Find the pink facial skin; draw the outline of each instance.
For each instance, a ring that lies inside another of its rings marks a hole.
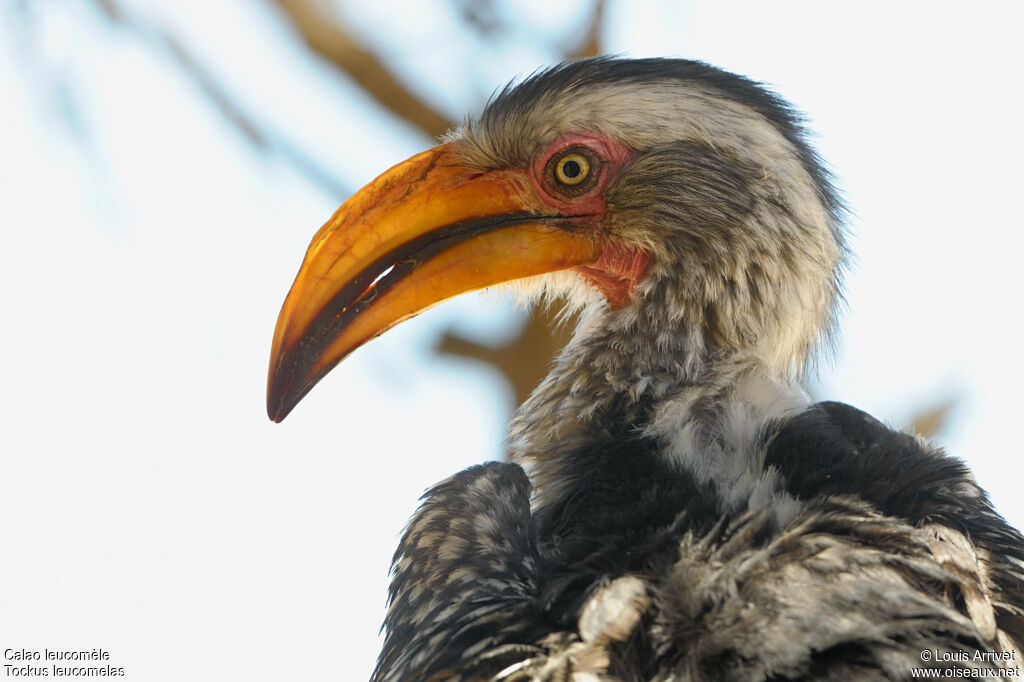
[[[530,167],[528,177],[538,197],[565,216],[582,218],[583,227],[597,232],[607,212],[604,192],[612,178],[635,157],[635,152],[618,142],[605,137],[584,133],[565,135],[548,145]],[[630,301],[632,289],[645,273],[650,261],[650,254],[638,248],[625,246],[621,242],[605,239],[601,257],[592,265],[575,268],[577,272],[599,289],[613,309],[622,307]],[[576,196],[563,196],[554,191],[544,175],[549,160],[566,149],[575,146],[586,146],[600,161],[600,167],[593,170],[599,173],[597,181],[586,193]]]

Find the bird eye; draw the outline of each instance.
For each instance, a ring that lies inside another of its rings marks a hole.
[[[583,182],[590,174],[590,161],[580,153],[571,153],[563,156],[555,163],[555,176],[558,182],[564,185],[571,186],[576,186]]]
[[[548,160],[545,170],[545,183],[549,191],[569,197],[579,196],[586,193],[596,184],[602,165],[602,159],[586,146],[576,145],[565,149],[554,155]]]

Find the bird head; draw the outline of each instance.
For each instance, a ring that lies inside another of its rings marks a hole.
[[[314,237],[278,319],[273,344],[268,387],[268,414],[279,422],[320,379],[357,347],[404,320],[456,294],[525,279],[534,289],[564,295],[586,311],[582,327],[606,337],[632,338],[653,355],[684,350],[691,359],[750,355],[770,373],[792,378],[801,375],[815,346],[832,329],[844,253],[839,202],[824,170],[803,137],[799,119],[786,104],[755,83],[696,61],[596,59],[563,64],[499,91],[481,113],[447,136],[444,143],[391,168],[344,203]]]

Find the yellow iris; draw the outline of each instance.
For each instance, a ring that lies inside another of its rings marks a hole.
[[[574,186],[579,184],[585,180],[589,175],[591,170],[590,163],[586,157],[578,153],[570,153],[558,160],[555,166],[555,176],[559,183],[569,186]]]

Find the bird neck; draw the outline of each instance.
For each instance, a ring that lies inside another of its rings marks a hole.
[[[639,306],[627,310],[586,312],[572,340],[558,356],[550,373],[517,412],[511,423],[509,441],[512,458],[526,468],[533,484],[535,503],[542,505],[572,494],[573,482],[600,472],[577,470],[586,459],[578,454],[619,440],[650,439],[657,443],[657,452],[671,466],[686,469],[700,482],[716,482],[724,491],[748,475],[760,472],[759,432],[766,422],[800,412],[809,402],[796,377],[800,373],[782,371],[755,348],[711,350],[700,330],[664,329]]]

